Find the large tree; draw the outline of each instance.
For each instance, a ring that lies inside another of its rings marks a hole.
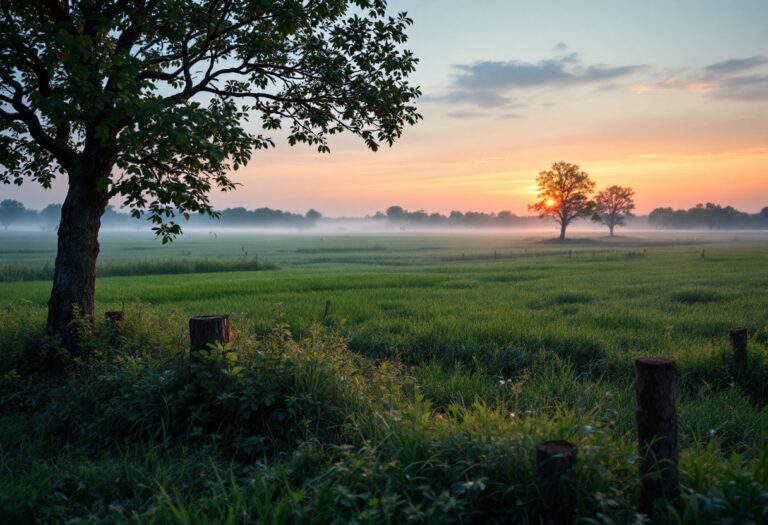
[[[360,136],[372,150],[398,139],[404,127],[421,119],[413,105],[420,91],[407,82],[417,60],[403,47],[411,20],[404,14],[386,15],[387,0],[0,0],[0,182],[20,184],[27,179],[49,187],[56,176],[66,176],[68,189],[61,213],[53,286],[48,308],[48,329],[72,338],[71,322],[76,311],[87,317],[93,314],[100,219],[109,201],[116,198],[136,216],[147,216],[165,242],[181,232],[177,217],[197,212],[216,216],[207,195],[212,188],[235,189],[229,173],[247,163],[253,150],[273,146],[273,139],[263,134],[283,127],[288,144],[306,143],[328,152],[327,137],[346,130]],[[259,123],[247,122],[254,115]]]
[[[625,218],[632,216],[632,212],[635,208],[634,197],[635,193],[632,188],[613,185],[599,192],[595,197],[594,201],[595,205],[592,220],[603,224],[609,227],[610,236],[614,236],[614,230],[616,226],[624,225]]]
[[[578,165],[562,162],[553,163],[549,170],[541,171],[537,179],[538,192],[537,201],[529,206],[529,210],[537,212],[541,218],[552,217],[560,227],[560,240],[564,240],[568,225],[574,220],[589,217],[592,213],[594,205],[590,198],[595,186],[588,174],[580,169]]]

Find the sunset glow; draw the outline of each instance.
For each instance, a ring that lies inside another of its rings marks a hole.
[[[330,156],[305,146],[289,147],[277,132],[275,149],[255,152],[249,164],[232,175],[241,186],[234,192],[211,195],[218,207],[269,207],[301,212],[314,208],[330,216],[371,214],[392,205],[443,213],[453,210],[502,211],[524,214],[536,195],[535,177],[557,160],[578,164],[601,188],[614,184],[635,188],[638,214],[663,206],[686,208],[708,200],[755,213],[768,204],[768,34],[765,30],[768,2],[756,0],[732,3],[595,1],[575,4],[546,1],[521,4],[497,0],[484,1],[482,10],[469,1],[421,2],[391,1],[391,11],[407,10],[414,21],[408,46],[421,59],[413,78],[424,94],[417,104],[425,120],[407,130],[395,145],[372,154],[360,140],[345,134],[332,138]],[[63,200],[65,180],[56,180],[53,192],[33,186],[0,188],[4,198],[17,198],[35,208]]]

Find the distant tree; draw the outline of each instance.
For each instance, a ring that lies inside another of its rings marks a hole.
[[[614,236],[614,227],[623,225],[626,218],[632,216],[632,211],[635,207],[634,198],[635,193],[632,188],[613,185],[599,192],[594,199],[594,212],[592,216],[593,221],[604,224],[609,228],[610,236]]]
[[[75,311],[90,320],[94,315],[96,266],[100,220],[111,199],[119,199],[137,218],[145,214],[165,242],[182,232],[177,219],[195,213],[217,216],[208,199],[211,189],[234,190],[231,172],[246,164],[255,150],[274,146],[273,139],[254,130],[270,133],[283,127],[288,144],[304,143],[328,153],[328,137],[345,131],[359,136],[372,151],[399,138],[405,127],[421,120],[414,104],[421,91],[408,82],[418,60],[404,46],[411,21],[405,13],[388,13],[387,0],[165,0],[54,1],[3,0],[0,21],[0,183],[36,182],[49,189],[55,177],[64,175],[69,187],[62,208],[52,290],[48,306],[48,332],[64,335],[68,348],[76,350]]]
[[[578,219],[588,217],[593,213],[594,203],[589,199],[595,185],[586,172],[581,171],[578,165],[562,162],[553,163],[550,170],[541,171],[537,179],[538,190],[537,201],[529,206],[529,210],[537,212],[540,218],[551,217],[560,225],[560,240],[565,239],[566,229],[571,222]]]
[[[16,222],[24,216],[26,210],[22,203],[16,200],[11,199],[7,199],[0,202],[0,221],[6,230],[12,223]]]
[[[322,214],[314,209],[310,209],[306,214],[306,218],[312,222],[314,222],[322,218]]]
[[[39,218],[47,230],[55,230],[60,222],[62,205],[60,204],[50,204],[42,209],[39,214]]]
[[[406,211],[400,206],[390,206],[386,211],[387,218],[395,220],[401,220],[404,218]]]

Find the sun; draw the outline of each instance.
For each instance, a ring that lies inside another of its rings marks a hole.
[[[544,203],[547,208],[551,208],[555,206],[557,202],[556,201],[556,200],[550,197]]]

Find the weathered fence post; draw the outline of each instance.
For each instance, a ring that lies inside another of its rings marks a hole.
[[[640,510],[649,516],[653,515],[654,502],[660,498],[675,501],[679,494],[678,473],[677,422],[674,387],[676,372],[676,366],[674,361],[658,358],[640,358],[635,361],[636,375],[636,397],[637,401],[636,416],[639,450],[641,458],[640,467],[641,486],[640,491]]]
[[[104,313],[107,325],[111,327],[115,327],[123,321],[124,317],[124,311],[108,311]]]
[[[578,448],[573,444],[567,441],[546,441],[536,445],[536,476],[542,491],[544,506],[544,516],[548,522],[558,525],[572,523],[575,511],[575,494],[571,485],[571,471],[577,459]]]
[[[230,316],[225,314],[223,315],[212,315],[192,317],[189,321],[190,343],[190,357],[195,358],[200,351],[208,349],[210,344],[219,343],[223,345],[229,343],[231,337]]]
[[[730,330],[730,340],[732,345],[734,362],[737,374],[741,374],[746,370],[747,366],[748,328],[743,327],[738,327]]]
[[[323,317],[323,322],[326,322],[329,316],[330,312],[331,304],[331,300],[327,299],[325,303],[325,305]]]

